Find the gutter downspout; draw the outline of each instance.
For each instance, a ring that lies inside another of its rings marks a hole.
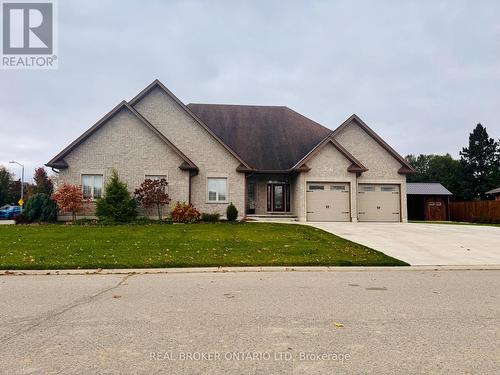
[[[192,192],[192,177],[193,177],[197,174],[195,171],[191,171],[190,169],[189,173],[188,186],[188,204],[191,204],[192,198],[191,200]]]

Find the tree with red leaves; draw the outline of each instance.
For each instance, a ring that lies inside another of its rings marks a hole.
[[[86,201],[83,196],[82,190],[80,186],[76,185],[66,184],[66,183],[59,187],[52,197],[57,203],[60,211],[67,212],[72,212],[73,221],[77,220],[76,219],[77,213],[82,209],[84,204]]]
[[[169,196],[166,192],[166,188],[168,184],[165,178],[151,180],[153,179],[147,179],[135,190],[134,194],[137,201],[145,208],[150,208],[156,206],[158,215],[158,219],[161,220],[161,206],[169,204],[171,200]]]

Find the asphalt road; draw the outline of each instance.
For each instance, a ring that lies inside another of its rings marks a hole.
[[[368,373],[391,374],[414,373],[450,373],[498,374],[500,367],[500,271],[397,271],[289,272],[133,275],[0,276],[0,373],[10,374],[91,373],[145,373],[198,374],[226,373],[241,374]]]

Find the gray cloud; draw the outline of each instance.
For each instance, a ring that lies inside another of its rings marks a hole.
[[[500,110],[498,95],[500,84],[500,3],[496,1],[427,1],[403,2],[385,1],[296,2],[172,1],[129,2],[117,1],[95,2],[59,1],[59,69],[54,71],[0,71],[0,165],[11,159],[26,163],[30,175],[33,168],[43,164],[123,99],[129,99],[157,77],[185,102],[286,105],[333,129],[353,112],[360,116],[402,154],[413,153],[450,153],[456,156],[476,122],[483,122],[492,137],[500,138]]]

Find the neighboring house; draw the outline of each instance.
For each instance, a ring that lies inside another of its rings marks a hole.
[[[444,221],[449,219],[449,199],[453,194],[442,185],[439,183],[407,183],[408,218],[410,220]]]
[[[495,200],[500,200],[500,187],[497,188],[492,190],[491,190],[485,193],[488,195],[493,195],[495,198]]]
[[[201,104],[184,104],[159,81],[155,80],[129,102],[123,101],[93,126],[46,164],[59,172],[59,183],[81,184],[85,196],[94,199],[102,195],[104,184],[114,168],[132,192],[146,178],[165,177],[168,181],[168,192],[173,201],[189,201],[202,212],[218,212],[224,215],[227,206],[231,201],[237,207],[240,217],[252,215],[277,215],[294,217],[302,221],[406,221],[406,174],[414,172],[410,164],[385,142],[358,117],[354,114],[333,131],[286,107]]]

